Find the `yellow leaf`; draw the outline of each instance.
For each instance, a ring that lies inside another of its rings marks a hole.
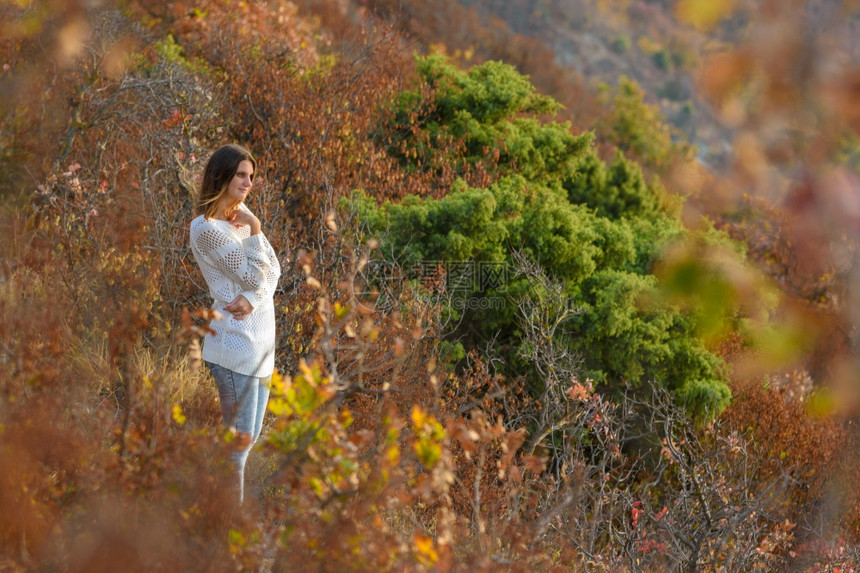
[[[246,544],[246,539],[242,532],[236,529],[231,528],[228,532],[229,547],[232,554],[237,554]]]
[[[426,416],[420,406],[414,405],[410,415],[413,425],[417,428],[423,425]]]
[[[172,417],[179,425],[183,425],[186,421],[186,417],[183,413],[180,405],[177,404],[172,407]]]
[[[414,445],[414,449],[419,459],[426,467],[430,468],[434,467],[441,457],[442,451],[440,445],[429,440],[425,439],[419,439]]]
[[[272,391],[277,394],[283,394],[286,390],[289,384],[289,377],[285,380],[283,376],[276,370],[272,374],[269,382],[269,386]]]
[[[323,482],[319,477],[313,477],[309,480],[309,484],[314,493],[320,498],[323,498],[325,493],[325,486]]]
[[[692,25],[698,29],[702,30],[706,30],[712,27],[718,23],[723,19],[730,17],[735,8],[736,0],[680,0],[676,5],[676,16],[682,21]]]
[[[276,416],[293,415],[294,410],[286,400],[279,398],[274,398],[268,401],[268,410]]]
[[[400,449],[395,445],[391,445],[386,451],[386,456],[390,465],[395,466],[399,463],[400,457]]]
[[[436,551],[434,542],[431,537],[418,534],[416,534],[414,540],[415,553],[418,561],[425,565],[432,565],[438,561],[438,552]]]
[[[334,306],[335,314],[336,318],[341,318],[349,311],[350,307],[341,305],[339,302],[335,302]]]

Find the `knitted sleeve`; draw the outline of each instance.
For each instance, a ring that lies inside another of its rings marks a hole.
[[[279,262],[273,248],[269,244],[267,240],[263,237],[266,245],[269,245],[264,255],[269,264],[265,272],[265,278],[260,287],[254,290],[246,290],[241,293],[249,302],[253,308],[257,308],[263,300],[272,298],[277,287],[277,282],[281,272]]]
[[[244,291],[252,306],[256,307],[260,300],[257,291],[266,292],[270,284],[278,279],[271,280],[273,274],[280,275],[279,265],[276,270],[277,261],[272,248],[262,233],[238,241],[224,230],[212,225],[201,225],[198,232],[193,234],[192,239],[197,251],[212,265],[238,284]]]

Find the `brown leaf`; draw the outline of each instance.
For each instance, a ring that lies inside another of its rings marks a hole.
[[[824,86],[822,90],[822,98],[834,115],[836,120],[848,126],[859,135],[860,133],[860,69],[855,69],[844,74],[836,81]]]
[[[544,471],[547,462],[546,458],[535,455],[527,455],[522,457],[521,461],[524,468],[536,474],[540,474]]]
[[[449,425],[447,429],[453,439],[457,440],[468,456],[475,452],[476,448],[474,442],[480,438],[479,434],[474,430],[469,428],[459,420]]]
[[[362,448],[366,446],[372,442],[374,435],[373,431],[367,430],[359,430],[349,435],[348,439],[349,443],[358,448]]]

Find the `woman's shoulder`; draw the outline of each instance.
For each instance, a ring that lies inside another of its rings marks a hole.
[[[214,240],[219,243],[228,239],[228,233],[219,222],[220,221],[211,218],[207,219],[204,215],[199,215],[192,220],[189,226],[189,234],[192,245],[197,243],[206,237],[208,242]]]
[[[243,202],[239,204],[239,206],[237,208],[251,214],[253,214],[253,213],[247,205]]]
[[[190,222],[189,227],[192,233],[196,232],[200,232],[207,229],[222,230],[218,220],[205,217],[205,215],[199,215]]]

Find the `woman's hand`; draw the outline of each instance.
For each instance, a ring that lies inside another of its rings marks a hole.
[[[235,299],[224,307],[225,311],[230,312],[235,320],[244,320],[253,311],[253,307],[243,295],[238,295]]]
[[[241,209],[236,209],[228,215],[227,220],[237,227],[240,227],[246,225],[250,226],[251,230],[251,235],[255,235],[261,233],[261,225],[259,219],[254,215],[248,211]]]

